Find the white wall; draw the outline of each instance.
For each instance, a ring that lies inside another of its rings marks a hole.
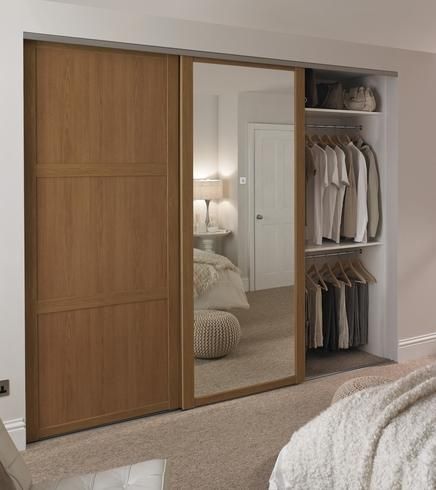
[[[223,248],[223,252],[234,264],[238,265],[239,218],[238,213],[238,187],[237,183],[238,169],[238,92],[234,91],[219,95],[219,128],[218,132],[219,150],[219,175],[224,184],[224,199],[220,201],[218,206],[219,210],[219,223],[221,227],[232,231],[232,234],[224,239]]]
[[[194,179],[218,178],[218,96],[210,94],[198,93],[194,93],[193,122],[194,126],[193,133],[194,137],[193,146],[193,174]],[[204,201],[194,201],[194,227],[199,223],[205,223],[206,206]],[[212,220],[217,216],[216,203],[210,203],[210,216]],[[194,75],[194,86],[195,84],[195,73]]]
[[[215,95],[195,93],[194,98],[193,116],[194,122],[193,161],[194,159],[194,179],[204,179],[216,177],[218,172],[218,143],[217,139],[218,133],[218,96]]]
[[[0,79],[0,161],[2,174],[0,181],[0,265],[1,283],[0,310],[2,314],[0,352],[0,378],[11,378],[11,396],[0,399],[0,416],[7,421],[14,421],[18,444],[22,443],[23,430],[18,427],[25,416],[24,391],[24,254],[23,185],[23,93],[22,44],[23,32],[29,32],[233,54],[343,66],[395,70],[399,72],[399,147],[398,278],[398,331],[403,350],[408,350],[404,340],[423,335],[431,351],[436,351],[436,320],[434,316],[434,279],[436,275],[436,214],[434,210],[434,184],[436,180],[436,158],[432,143],[436,105],[434,83],[436,76],[436,56],[427,54],[263,31],[143,16],[127,11],[109,11],[55,3],[41,0],[14,0],[3,5],[0,21],[0,62],[3,70]],[[395,278],[395,269],[389,276]]]

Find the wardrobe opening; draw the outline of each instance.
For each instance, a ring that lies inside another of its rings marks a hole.
[[[305,257],[306,277],[306,379],[338,372],[389,362],[392,340],[388,327],[385,304],[387,295],[386,258],[390,219],[387,203],[390,176],[393,168],[392,133],[389,128],[390,114],[392,108],[392,77],[320,70],[306,70],[306,135],[305,139],[306,193]]]

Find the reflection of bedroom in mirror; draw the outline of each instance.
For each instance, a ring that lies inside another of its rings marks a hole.
[[[285,379],[295,375],[294,318],[294,259],[295,251],[294,216],[294,75],[291,70],[195,62],[193,83],[194,91],[194,200],[193,209],[194,231],[194,317],[195,397],[201,397]]]

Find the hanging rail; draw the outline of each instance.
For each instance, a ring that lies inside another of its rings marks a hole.
[[[306,128],[319,128],[326,129],[330,128],[335,129],[352,129],[363,130],[363,126],[361,125],[344,125],[324,124],[320,124],[310,123],[305,125]]]
[[[345,251],[335,251],[327,252],[319,254],[316,252],[306,252],[305,260],[306,259],[315,259],[324,257],[337,256],[347,255],[358,254],[362,254],[362,248],[358,248],[354,249]]]

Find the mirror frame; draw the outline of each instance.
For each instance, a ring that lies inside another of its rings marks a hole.
[[[188,56],[180,56],[180,227],[181,261],[180,306],[181,318],[181,390],[182,408],[187,409],[258,393],[300,383],[305,380],[305,305],[304,254],[305,206],[305,173],[304,150],[305,120],[305,84],[303,68],[279,65],[232,61],[222,59],[196,58]],[[295,374],[284,378],[195,398],[194,385],[194,312],[193,289],[193,216],[192,208],[193,196],[193,70],[195,62],[229,65],[280,70],[285,70],[294,73],[295,169],[295,209],[295,292],[294,297],[295,319],[295,339],[294,344],[295,354]]]

